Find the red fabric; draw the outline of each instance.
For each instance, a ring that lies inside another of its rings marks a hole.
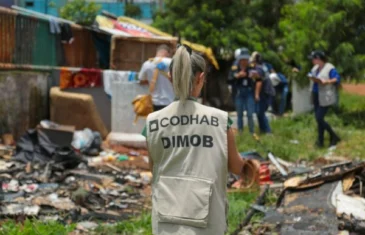
[[[61,89],[70,88],[83,88],[98,87],[102,86],[102,74],[101,70],[97,69],[81,69],[81,70],[77,72],[71,71],[66,68],[62,68],[61,70],[60,77],[60,85]]]

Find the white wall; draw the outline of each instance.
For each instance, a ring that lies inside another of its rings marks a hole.
[[[313,108],[311,97],[311,90],[309,85],[302,87],[297,84],[297,82],[293,81],[292,90],[292,98],[293,114],[296,115],[305,113],[311,111]]]

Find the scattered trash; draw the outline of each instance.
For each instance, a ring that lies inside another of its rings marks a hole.
[[[319,158],[312,162],[300,159],[296,162],[287,162],[273,155],[268,154],[268,158],[271,162],[265,162],[266,159],[261,160],[260,177],[260,183],[267,186],[261,186],[261,190],[269,188],[271,192],[277,195],[276,205],[266,206],[262,202],[253,204],[248,212],[246,219],[242,222],[233,234],[321,234],[365,234],[365,162],[354,160],[350,161],[346,158],[334,156],[334,149],[331,149],[327,155],[323,158]],[[240,188],[240,179],[236,176],[230,175],[228,182],[228,186],[232,188]],[[250,219],[254,211],[263,213],[264,217],[260,222],[256,221],[251,224]],[[256,199],[261,200],[261,196]]]
[[[117,161],[125,161],[129,159],[127,155],[119,155],[117,159],[119,160]]]
[[[76,229],[77,228],[79,230],[87,232],[88,231],[93,230],[98,227],[98,224],[97,224],[93,222],[88,221],[85,221],[77,223]]]
[[[64,223],[78,223],[78,228],[88,233],[99,225],[93,221],[109,223],[116,223],[141,213],[145,205],[146,195],[150,195],[150,183],[153,175],[147,171],[149,166],[145,159],[148,154],[145,149],[130,148],[120,145],[112,149],[106,144],[104,151],[101,151],[101,138],[99,134],[88,130],[75,133],[74,146],[79,148],[80,152],[75,152],[71,147],[71,141],[65,139],[63,143],[69,141],[68,145],[56,144],[53,140],[61,144],[63,136],[69,137],[74,135],[74,129],[62,129],[64,126],[44,120],[37,129],[28,131],[17,143],[17,148],[9,146],[0,145],[0,205],[0,215],[4,217],[17,218],[17,216],[34,217],[43,221],[60,221]],[[90,150],[97,150],[96,156],[90,157]]]

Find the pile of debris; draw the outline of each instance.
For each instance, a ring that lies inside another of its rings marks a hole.
[[[361,161],[346,161],[345,159],[330,157],[318,159],[311,163],[299,160],[296,164],[283,161],[281,159],[271,156],[275,158],[268,164],[276,167],[275,174],[280,172],[281,176],[281,181],[277,177],[275,181],[266,182],[268,187],[262,190],[262,193],[247,215],[252,217],[255,212],[261,212],[264,216],[262,221],[258,223],[250,223],[250,218],[246,218],[241,224],[234,234],[281,234],[285,235],[294,234],[319,234],[365,234],[365,193],[363,187],[365,183],[365,162]],[[279,188],[277,204],[273,207],[265,207],[265,195],[270,187]],[[275,165],[275,160],[280,166]]]
[[[0,214],[1,218],[13,218],[17,220],[21,220],[27,217],[38,218],[44,221],[55,220],[65,223],[82,223],[88,221],[101,221],[109,223],[118,222],[137,215],[142,212],[149,203],[145,203],[150,193],[150,181],[152,176],[148,169],[148,159],[146,150],[142,150],[118,146],[107,146],[107,150],[102,151],[101,146],[89,145],[87,152],[93,152],[93,156],[86,156],[84,151],[68,147],[60,147],[57,143],[56,134],[52,133],[52,137],[41,128],[34,130],[29,130],[17,143],[16,147],[0,145],[0,180],[1,184],[0,191],[1,210]],[[58,140],[68,142],[69,147],[74,139],[72,135],[68,140],[64,132]],[[90,142],[95,143],[95,138]],[[94,135],[98,141],[98,135]],[[84,144],[81,140],[80,146]]]

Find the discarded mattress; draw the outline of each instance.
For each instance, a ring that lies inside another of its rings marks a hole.
[[[64,125],[71,125],[76,127],[76,129],[81,130],[85,128],[89,128],[100,133],[104,139],[107,136],[108,132],[107,128],[103,122],[91,95],[79,94],[61,91],[59,87],[53,87],[50,92],[51,100],[51,121]]]

